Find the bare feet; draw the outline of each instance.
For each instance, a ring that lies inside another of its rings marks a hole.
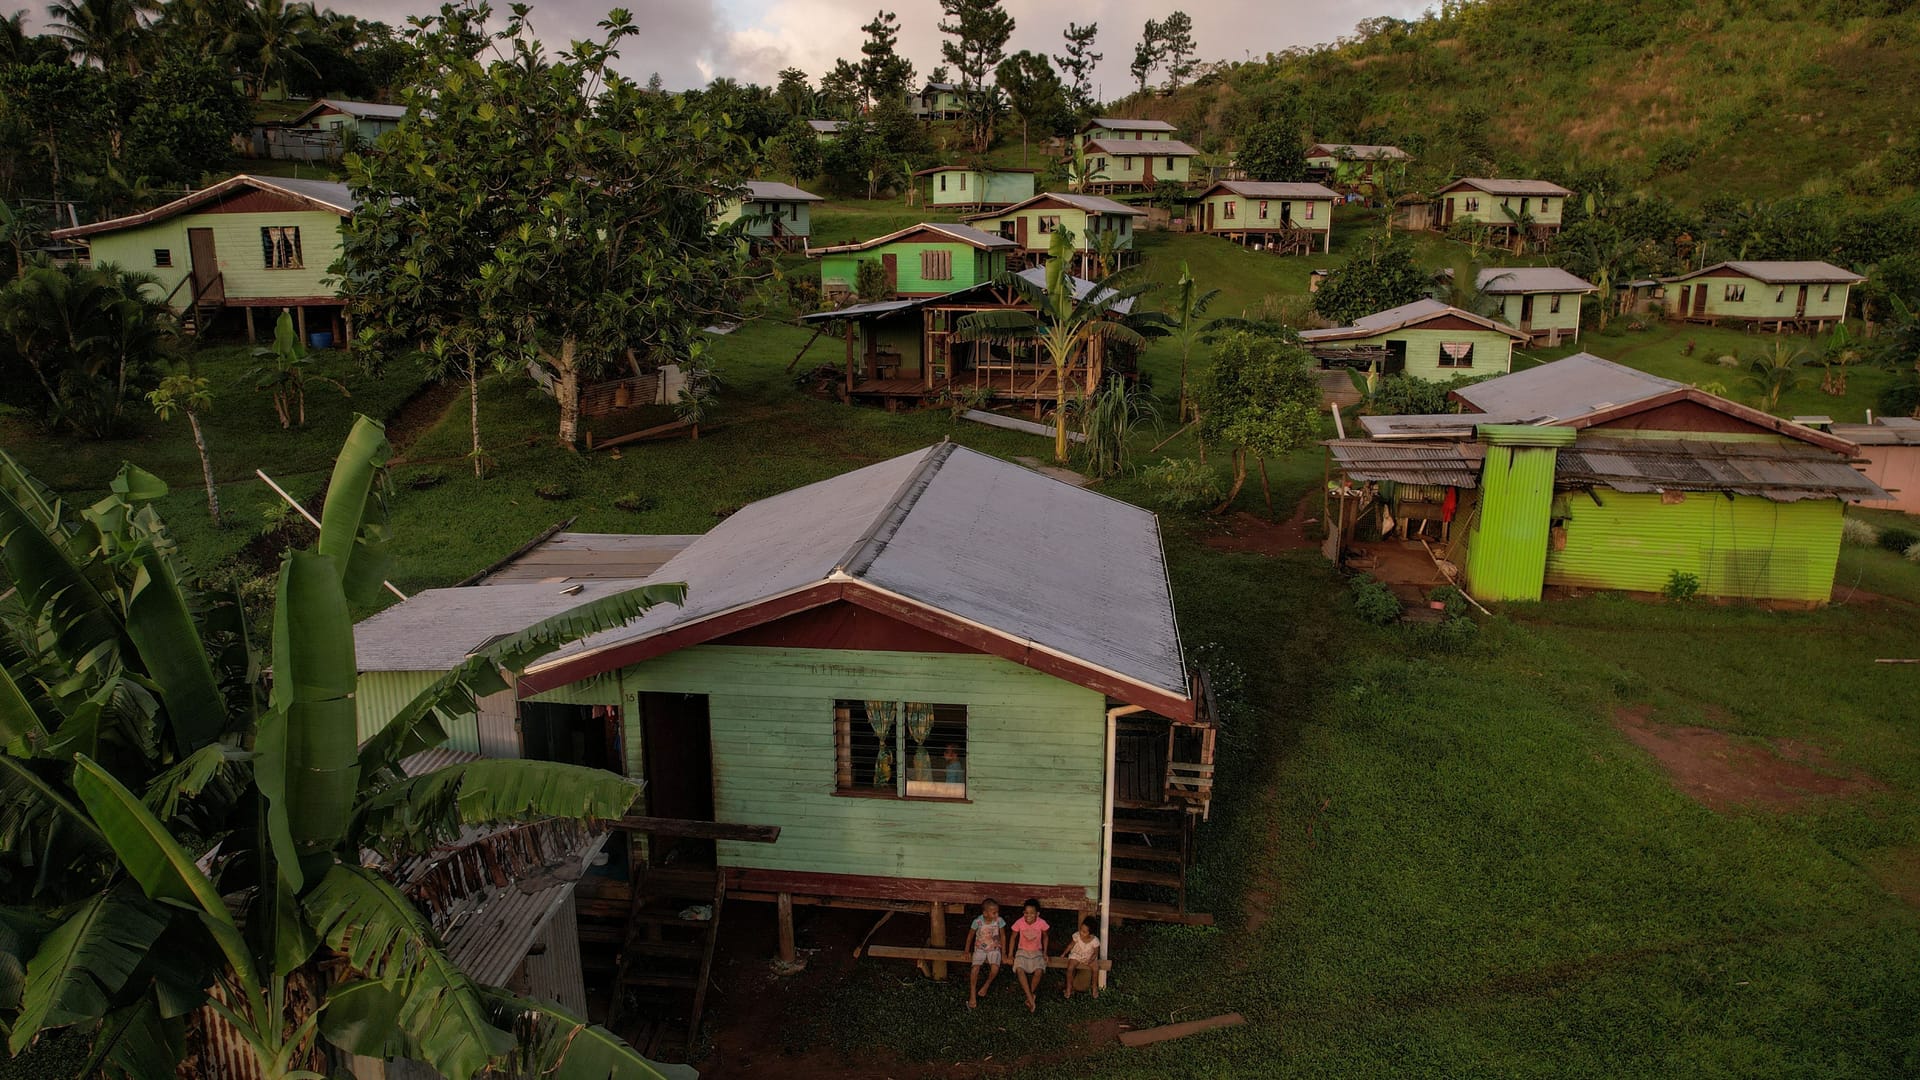
[[[977,999],[975,995],[970,994],[967,1003],[968,1008],[973,1009],[977,1008]]]
[[[1027,998],[1027,1006],[1030,1013],[1035,1012],[1037,1008],[1037,1004],[1033,995],[1029,994]]]

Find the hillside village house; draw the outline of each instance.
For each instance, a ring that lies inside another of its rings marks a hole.
[[[1193,159],[1199,152],[1186,143],[1175,139],[1144,139],[1091,138],[1084,141],[1088,174],[1083,186],[1089,192],[1105,193],[1149,189],[1164,181],[1186,185],[1191,180]]]
[[[342,99],[319,99],[290,121],[259,124],[254,128],[253,155],[285,160],[337,162],[349,147],[368,144],[397,127],[406,115],[406,106]]]
[[[1298,337],[1324,369],[1373,367],[1382,374],[1402,374],[1431,381],[1444,381],[1460,375],[1502,374],[1510,371],[1513,345],[1527,340],[1527,334],[1501,322],[1431,299],[1423,299],[1356,320],[1352,326],[1303,330]],[[1327,384],[1334,387],[1343,377]]]
[[[846,122],[840,120],[818,119],[810,119],[805,122],[814,133],[818,141],[825,142],[837,137],[844,126]]]
[[[1328,487],[1329,555],[1353,551],[1387,560],[1417,530],[1439,557],[1462,569],[1467,590],[1482,601],[1538,601],[1545,586],[1660,593],[1675,575],[1690,575],[1703,595],[1824,604],[1832,593],[1844,504],[1886,499],[1888,493],[1850,464],[1858,452],[1852,441],[1584,353],[1454,391],[1465,414],[1364,417],[1365,438],[1329,442],[1336,477]],[[1361,526],[1384,508],[1399,534],[1375,545],[1359,540]]]
[[[981,165],[945,165],[922,170],[913,175],[917,178],[924,178],[927,185],[926,202],[927,207],[977,211],[1006,207],[1030,198],[1035,194],[1037,170],[992,167]]]
[[[342,250],[341,225],[358,205],[346,184],[325,181],[241,175],[143,212],[101,222],[52,231],[52,239],[86,241],[92,265],[114,265],[154,276],[149,293],[180,314],[185,328],[200,334],[225,311],[234,310],[243,320],[249,341],[258,333],[254,312],[265,308],[264,332],[271,336],[273,321],[282,308],[294,312],[302,336],[324,332],[341,341],[351,332],[342,315],[344,303],[330,269]]]
[[[1429,214],[1430,227],[1443,231],[1462,221],[1478,223],[1497,231],[1507,232],[1524,227],[1531,238],[1540,239],[1559,231],[1563,220],[1565,201],[1573,194],[1570,190],[1548,181],[1480,178],[1462,178],[1441,188],[1432,197],[1439,207],[1438,215]]]
[[[1016,264],[1031,265],[1044,263],[1050,249],[1052,234],[1061,227],[1071,231],[1076,252],[1076,271],[1087,276],[1104,276],[1095,264],[1104,237],[1111,237],[1110,245],[1116,262],[1124,265],[1132,256],[1136,218],[1144,217],[1146,212],[1100,196],[1047,192],[999,210],[965,217],[967,222],[1014,242],[1013,260]],[[1119,267],[1107,267],[1107,273]]]
[[[1409,154],[1397,146],[1378,144],[1316,143],[1307,149],[1305,163],[1311,177],[1324,182],[1336,181],[1343,167],[1351,163],[1353,174],[1342,181],[1355,187],[1370,183],[1378,171],[1390,168],[1402,168],[1413,159]]]
[[[1083,147],[1094,141],[1176,141],[1177,127],[1165,121],[1124,118],[1096,117],[1085,122],[1075,136],[1075,144]]]
[[[1908,514],[1920,515],[1920,419],[1909,417],[1879,417],[1862,424],[1833,424],[1828,429],[1830,433],[1857,445],[1861,472],[1891,495],[1889,499],[1865,499],[1861,505],[1874,508],[1898,510]]]
[[[821,285],[823,296],[842,296],[858,292],[860,264],[875,261],[884,268],[888,283],[888,297],[860,297],[864,300],[936,296],[990,281],[1007,270],[1007,256],[1016,246],[1013,240],[963,224],[923,223],[863,242],[814,248],[808,254],[821,260]]]
[[[701,537],[661,537],[673,554],[638,578],[578,577],[429,590],[358,624],[354,642],[361,667],[428,677],[543,615],[644,582],[684,582],[686,602],[659,606],[622,628],[594,635],[534,664],[493,708],[499,740],[481,752],[607,768],[644,781],[645,841],[578,885],[580,932],[605,970],[616,951],[620,985],[701,993],[718,924],[752,900],[774,908],[781,956],[793,959],[795,912],[822,905],[927,913],[933,946],[960,943],[962,909],[989,894],[1010,903],[1035,895],[1063,927],[1079,916],[1204,921],[1184,908],[1184,859],[1210,794],[1215,729],[1202,676],[1185,662],[1157,522],[1151,512],[945,442],[744,506]],[[376,732],[393,714],[363,695],[362,731]],[[691,901],[711,906],[711,917],[692,924],[670,916]],[[609,574],[625,559],[612,543]]]
[[[907,101],[909,109],[917,118],[928,121],[957,119],[965,115],[966,109],[965,99],[961,87],[953,83],[928,81],[918,93],[908,92]]]
[[[1529,335],[1531,342],[1557,347],[1564,339],[1579,341],[1582,298],[1596,291],[1596,286],[1558,267],[1498,267],[1482,269],[1476,276],[1476,288],[1480,293],[1498,302],[1501,319]]]
[[[878,402],[890,408],[934,401],[955,393],[980,394],[1011,400],[1052,401],[1058,382],[1051,361],[1037,347],[984,341],[961,342],[953,338],[961,320],[976,311],[1003,309],[1031,310],[1024,293],[993,280],[936,297],[884,301],[806,314],[801,319],[821,333],[838,324],[845,343],[845,376],[840,388],[848,400]],[[1094,393],[1109,372],[1131,373],[1131,351],[1103,339],[1093,339],[1065,371],[1071,390]],[[1019,272],[1029,284],[1045,287],[1045,270],[1033,267]],[[1095,283],[1078,277],[1071,279],[1076,298],[1088,297]],[[1134,303],[1129,299],[1110,305],[1109,317],[1126,316]]]
[[[1224,179],[1203,190],[1196,200],[1188,228],[1223,237],[1248,247],[1291,254],[1330,251],[1332,210],[1341,197],[1331,189],[1316,183],[1279,183]]]
[[[1671,318],[1715,324],[1723,320],[1754,324],[1777,332],[1789,329],[1823,330],[1845,319],[1850,287],[1865,280],[1863,276],[1822,261],[1765,261],[1739,260],[1717,263],[1686,274],[1661,279]]]
[[[810,236],[810,204],[821,201],[821,197],[789,184],[758,180],[745,182],[743,196],[726,201],[717,217],[716,222],[723,225],[744,219],[743,228],[756,247],[767,247],[782,251],[805,250]]]

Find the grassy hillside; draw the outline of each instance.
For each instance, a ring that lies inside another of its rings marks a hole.
[[[1133,112],[1171,119],[1206,146],[1227,145],[1244,118],[1296,100],[1310,138],[1396,143],[1419,156],[1416,180],[1446,175],[1558,173],[1611,165],[1624,183],[1692,202],[1718,192],[1760,199],[1837,190],[1882,197],[1914,182],[1902,150],[1911,145],[1915,103],[1891,88],[1920,84],[1920,6],[1901,0],[1818,0],[1810,4],[1721,0],[1568,0],[1548,6],[1515,0],[1450,3],[1418,20],[1370,19],[1335,45],[1222,65],[1173,96],[1126,103]]]

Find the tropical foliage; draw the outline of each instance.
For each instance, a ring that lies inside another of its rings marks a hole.
[[[1415,259],[1410,242],[1395,234],[1381,232],[1368,235],[1351,258],[1331,272],[1312,295],[1315,313],[1336,324],[1349,325],[1356,319],[1427,297],[1431,290],[1431,280]]]
[[[73,263],[59,266],[40,264],[0,289],[0,375],[36,389],[45,401],[48,427],[102,439],[118,432],[129,408],[151,384],[177,333],[171,313],[144,290],[152,278],[107,266],[90,269]]]
[[[1319,435],[1319,389],[1307,352],[1292,338],[1232,329],[1216,338],[1211,372],[1200,388],[1196,402],[1202,439],[1232,447],[1234,480],[1215,513],[1224,512],[1238,496],[1248,476],[1248,455],[1258,459],[1269,516],[1274,512],[1265,469],[1265,459],[1307,446]]]

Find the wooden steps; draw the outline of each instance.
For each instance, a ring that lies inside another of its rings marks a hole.
[[[1182,911],[1178,905],[1170,903],[1115,898],[1110,905],[1110,913],[1114,918],[1179,923],[1187,925],[1211,926],[1214,921],[1213,916],[1209,914]]]
[[[1117,842],[1113,846],[1113,855],[1117,859],[1160,862],[1178,864],[1184,859],[1177,847],[1157,847],[1144,844]]]
[[[1178,890],[1183,884],[1183,875],[1176,871],[1150,870],[1124,866],[1116,866],[1111,869],[1114,882],[1127,882],[1161,886]]]
[[[621,911],[613,928],[619,936],[614,998],[606,1025],[655,1056],[681,1042],[691,1054],[709,985],[724,899],[724,876],[715,866],[636,867],[634,884],[625,902],[613,895],[597,895],[581,900],[582,914],[591,906],[597,914],[610,908]],[[623,1028],[618,1026],[629,995],[642,997],[640,1012]],[[698,908],[706,908],[707,918],[688,917]],[[606,930],[595,929],[594,940],[605,941]]]

